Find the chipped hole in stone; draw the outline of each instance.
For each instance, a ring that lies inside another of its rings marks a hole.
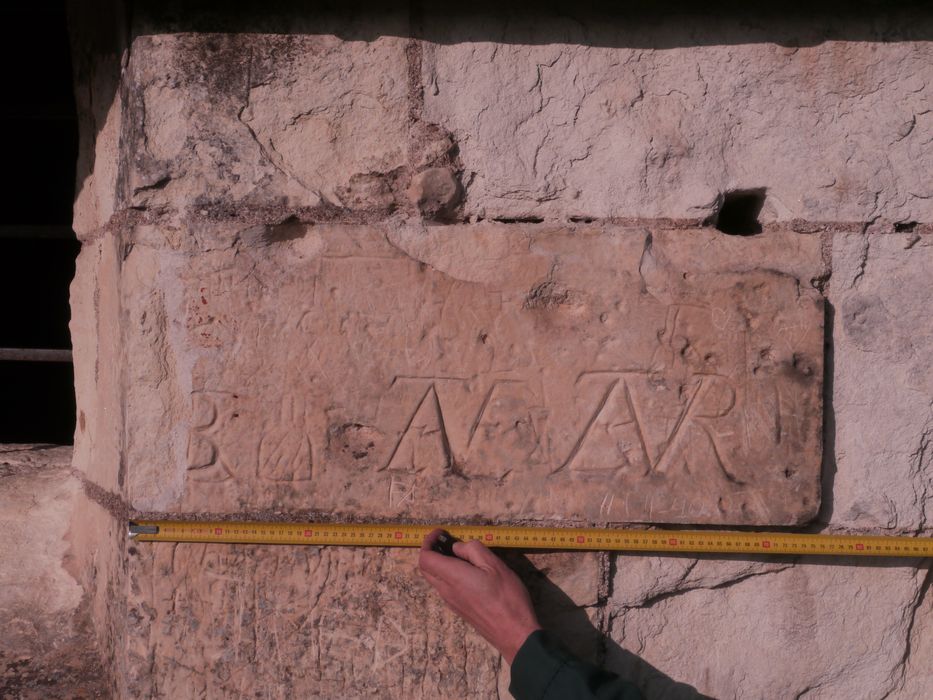
[[[762,232],[762,226],[758,219],[766,198],[766,188],[754,188],[750,189],[733,190],[723,193],[717,210],[704,221],[704,225],[711,225],[721,232],[729,235],[746,236],[754,235]]]
[[[812,367],[807,363],[805,359],[796,353],[794,353],[792,357],[792,367],[799,373],[804,376],[808,376],[812,375],[813,371]]]
[[[574,223],[578,223],[589,224],[595,221],[595,217],[579,216],[569,216],[569,222]]]
[[[493,221],[505,224],[538,224],[544,221],[543,217],[530,216],[525,217],[499,217],[493,218]]]
[[[912,232],[917,227],[918,223],[917,221],[906,221],[904,222],[896,222],[894,225],[894,232]]]

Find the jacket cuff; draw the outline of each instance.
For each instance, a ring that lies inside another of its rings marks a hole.
[[[560,648],[559,643],[544,630],[536,630],[529,635],[516,654],[511,666],[511,676],[509,691],[517,700],[538,700],[545,696],[549,687],[561,669],[568,662],[568,657]]]

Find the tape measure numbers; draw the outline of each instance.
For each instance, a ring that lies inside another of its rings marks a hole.
[[[138,542],[171,542],[342,546],[419,547],[425,535],[436,527],[441,527],[462,541],[478,540],[491,547],[588,551],[620,551],[666,553],[716,553],[921,557],[933,557],[933,538],[894,536],[838,535],[678,530],[656,530],[491,526],[375,524],[291,523],[218,521],[210,522],[163,520],[142,520],[130,522],[129,536]]]

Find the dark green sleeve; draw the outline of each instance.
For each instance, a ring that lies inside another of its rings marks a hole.
[[[518,700],[644,700],[637,687],[614,674],[579,660],[564,649],[555,637],[542,629],[531,634],[516,654],[511,667],[510,693]]]

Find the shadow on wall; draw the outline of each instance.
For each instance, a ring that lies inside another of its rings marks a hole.
[[[542,571],[523,554],[506,550],[499,553],[529,588],[539,620],[544,627],[558,635],[566,647],[578,657],[607,669],[636,684],[648,700],[710,700],[710,696],[706,696],[692,686],[675,680],[633,653],[625,649],[594,626],[586,609],[573,600]],[[866,559],[862,557],[807,556],[790,559],[795,566],[838,567],[849,567],[863,570],[914,567],[918,560],[907,558],[888,558]],[[775,561],[768,557],[748,555],[683,555],[668,556],[684,559],[743,561],[763,564]],[[708,653],[713,649],[697,649],[698,654]],[[678,594],[675,590],[661,595],[667,597]],[[601,600],[597,607],[603,604],[603,614],[610,614]],[[735,663],[740,666],[745,660],[736,658]]]
[[[902,0],[792,1],[763,6],[734,0],[712,0],[703,4],[690,0],[672,0],[661,3],[650,0],[580,0],[570,3],[553,0],[517,0],[513,2],[481,0],[461,5],[420,0],[405,2],[382,2],[378,0],[327,0],[311,3],[304,0],[267,0],[261,3],[232,0],[69,0],[68,9],[79,113],[93,127],[83,129],[78,168],[78,192],[94,170],[94,140],[107,121],[108,111],[120,85],[121,63],[136,36],[190,32],[283,34],[288,35],[325,34],[355,41],[369,41],[381,36],[412,38],[440,44],[495,42],[508,45],[570,44],[591,47],[649,49],[765,43],[796,49],[829,41],[901,42],[933,40],[933,14]]]
[[[823,530],[831,520],[834,508],[834,491],[837,468],[836,457],[836,420],[833,397],[835,369],[834,346],[834,332],[835,308],[829,300],[824,299],[824,365],[823,388],[823,455],[821,465],[821,506],[815,522],[816,530]]]
[[[792,0],[767,6],[735,0],[714,0],[704,3],[682,0],[659,2],[648,0],[582,0],[572,3],[555,0],[518,0],[506,3],[481,0],[461,5],[426,0],[403,2],[379,2],[375,0],[330,1],[309,3],[298,0],[271,0],[263,3],[211,0],[169,0],[161,2],[142,0],[133,3],[134,25],[139,33],[210,32],[332,33],[345,39],[366,41],[381,36],[404,36],[444,44],[477,41],[530,45],[565,43],[590,46],[659,49],[691,46],[772,43],[790,47],[811,46],[829,40],[862,41],[917,41],[933,37],[933,23],[928,15],[907,2],[868,0],[807,2]]]
[[[654,700],[704,700],[708,698],[689,685],[678,682],[663,673],[644,660],[624,649],[594,626],[585,608],[574,601],[559,587],[551,581],[546,572],[538,568],[523,554],[507,551],[500,555],[528,586],[541,624],[547,629],[557,634],[569,650],[580,658],[603,667],[638,685],[647,698]]]

